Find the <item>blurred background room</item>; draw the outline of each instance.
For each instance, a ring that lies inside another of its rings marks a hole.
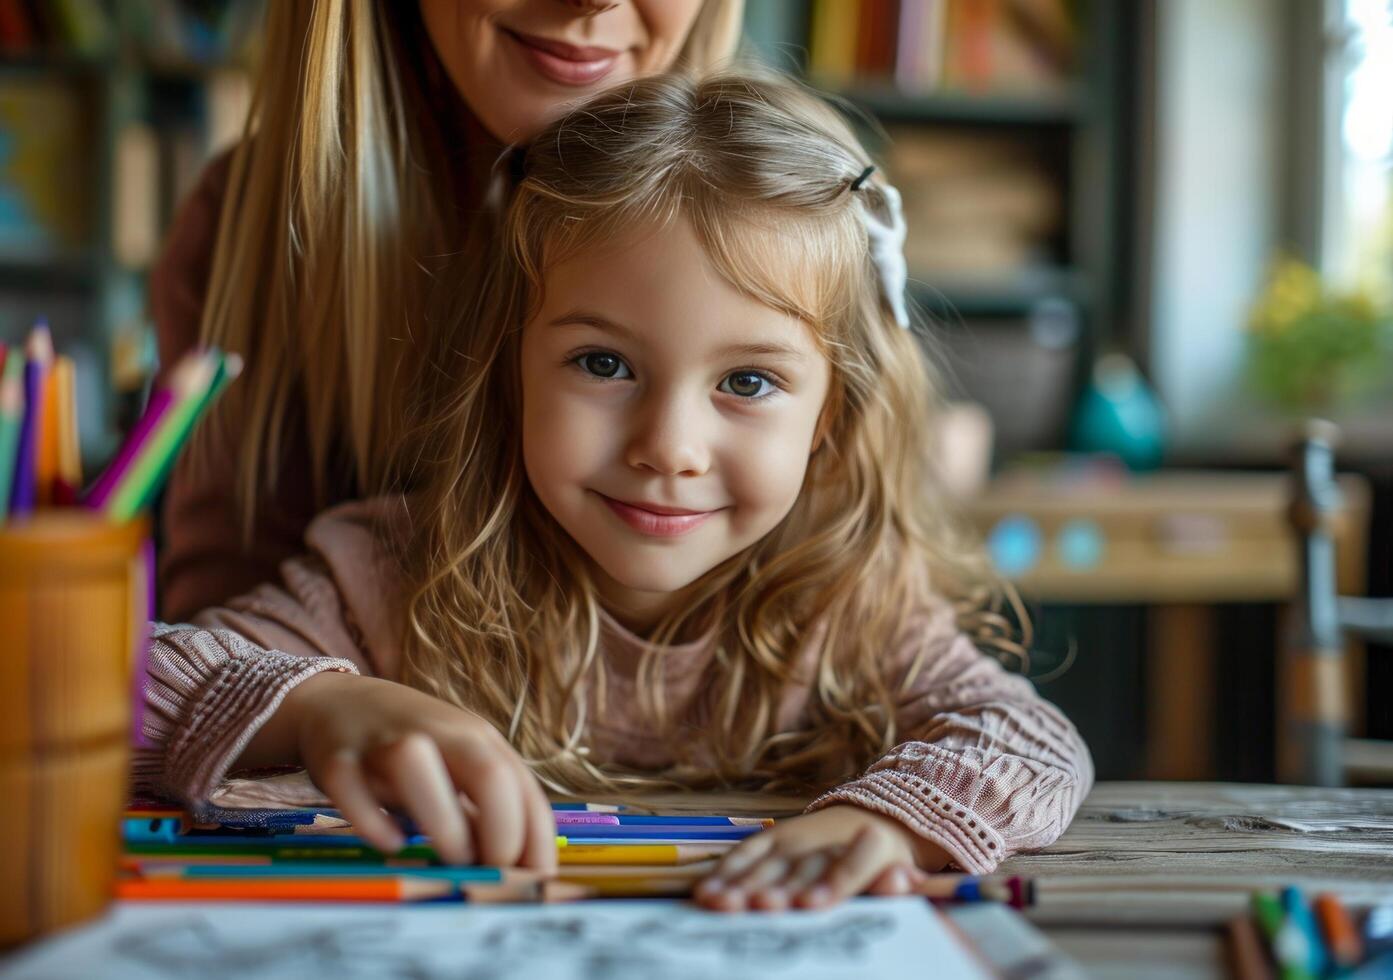
[[[905,201],[912,289],[945,365],[952,402],[943,457],[998,570],[1018,585],[1034,626],[1029,675],[1084,731],[1102,779],[1171,778],[1259,781],[1314,778],[1284,755],[1283,739],[1311,708],[1302,677],[1282,665],[1303,641],[1314,576],[1303,574],[1303,532],[1334,540],[1333,586],[1346,596],[1393,596],[1393,0],[746,0],[749,53],[828,91],[865,131]],[[146,280],[173,215],[208,160],[241,137],[250,102],[260,3],[248,0],[0,0],[0,340],[17,343],[39,316],[74,360],[85,472],[96,472],[139,411],[155,362]],[[1351,735],[1319,780],[1393,784],[1393,649],[1336,636],[1342,652],[1318,699]],[[1335,448],[1338,499],[1316,488],[1318,527],[1293,508],[1294,439],[1308,430]]]

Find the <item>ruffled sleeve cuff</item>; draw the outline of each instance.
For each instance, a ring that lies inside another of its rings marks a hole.
[[[352,661],[327,657],[299,657],[260,648],[231,631],[157,624],[153,627],[147,665],[144,731],[151,748],[135,750],[133,763],[136,788],[174,795],[197,813],[260,727],[275,713],[289,691],[309,677],[326,670],[359,673]]]

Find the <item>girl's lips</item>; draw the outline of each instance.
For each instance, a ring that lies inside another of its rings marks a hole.
[[[515,42],[534,69],[545,78],[562,85],[581,86],[592,84],[609,75],[615,67],[621,52],[612,49],[595,47],[579,47],[505,29],[504,33]]]
[[[613,499],[603,494],[598,494],[601,498],[619,518],[639,533],[657,537],[675,537],[690,532],[708,520],[716,511],[677,513],[660,513]]]

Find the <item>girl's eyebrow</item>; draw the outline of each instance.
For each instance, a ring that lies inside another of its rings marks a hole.
[[[611,320],[597,313],[584,310],[572,310],[550,321],[550,326],[589,326],[604,331],[618,334],[625,337],[633,337],[633,331],[626,326]]]
[[[721,349],[718,353],[720,358],[743,356],[769,356],[784,357],[791,360],[800,361],[805,359],[805,352],[794,346],[780,343],[757,342],[731,345]]]
[[[806,356],[804,351],[790,344],[766,341],[734,344],[722,348],[714,355],[719,358],[767,356],[783,357],[795,361],[803,361]],[[627,338],[634,338],[634,330],[593,311],[576,309],[550,320],[549,326],[587,326]]]

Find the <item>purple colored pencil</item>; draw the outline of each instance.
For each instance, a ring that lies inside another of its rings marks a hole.
[[[103,472],[87,494],[85,501],[86,506],[95,510],[101,510],[121,479],[131,467],[153,431],[173,402],[172,392],[166,388],[160,388],[153,393],[146,409],[122,445],[116,456]]]
[[[568,825],[611,825],[616,826],[620,824],[619,817],[615,814],[574,811],[554,811],[555,821],[558,827]]]
[[[42,366],[32,357],[26,360],[24,371],[25,408],[17,443],[13,482],[9,504],[9,512],[11,516],[29,515],[34,510],[36,497],[36,443],[42,415]]]

